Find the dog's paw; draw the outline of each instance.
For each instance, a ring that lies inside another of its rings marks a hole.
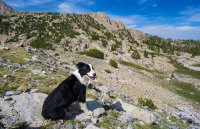
[[[92,116],[93,114],[93,112],[88,110],[89,111],[85,112],[88,116]]]

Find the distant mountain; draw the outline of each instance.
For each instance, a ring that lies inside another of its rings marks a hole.
[[[144,50],[157,52],[159,53],[174,54],[178,51],[191,53],[193,56],[200,55],[200,45],[199,41],[189,40],[180,40],[164,39],[157,36],[151,36],[143,33],[137,30],[130,28],[126,28],[122,21],[113,21],[103,12],[83,14],[84,15],[72,14],[66,14],[37,12],[22,12],[20,13],[16,13],[11,16],[7,15],[2,15],[0,17],[0,35],[8,36],[6,42],[19,42],[22,38],[27,37],[23,40],[29,39],[31,42],[27,43],[34,47],[47,48],[54,45],[59,43],[64,45],[69,50],[74,52],[87,50],[91,48],[97,48],[103,51],[106,51],[106,55],[114,54],[113,56],[122,54],[123,56],[130,55],[127,57],[131,58],[132,53],[136,53],[137,49],[141,51],[140,55],[144,55]],[[7,9],[7,14],[10,12]],[[11,13],[16,11],[10,11]]]
[[[7,14],[16,13],[16,11],[11,7],[5,3],[1,0],[0,1],[0,14]]]

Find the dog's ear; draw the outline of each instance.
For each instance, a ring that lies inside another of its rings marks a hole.
[[[79,70],[84,68],[85,67],[85,63],[81,62],[79,62],[76,66]]]

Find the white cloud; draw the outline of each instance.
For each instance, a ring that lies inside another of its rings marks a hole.
[[[188,23],[188,20],[186,23],[185,21],[189,19],[178,18],[174,18],[170,21],[175,20],[175,21],[179,20],[177,24],[175,25],[169,25],[169,23],[167,23],[167,19],[169,19],[170,18],[158,17],[151,17],[140,15],[121,16],[114,15],[110,14],[111,19],[115,20],[119,20],[123,21],[127,28],[133,28],[152,35],[157,35],[165,38],[182,39],[200,39],[200,26],[193,26]],[[196,17],[199,18],[200,18],[200,17]],[[197,18],[196,20],[198,20]]]
[[[89,12],[89,11],[84,8],[80,6],[80,4],[83,5],[89,6],[94,4],[94,1],[86,0],[66,0],[66,2],[64,2],[59,5],[58,6],[58,12],[63,13],[74,13],[81,14]]]
[[[138,3],[140,5],[141,5],[147,2],[147,0],[139,0]]]
[[[152,7],[157,7],[159,5],[157,4],[153,4]]]
[[[11,6],[16,7],[21,7],[34,6],[47,3],[54,1],[55,0],[16,0],[18,1],[14,0],[5,0],[5,2]]]
[[[179,26],[163,25],[155,25],[151,26],[145,26],[137,28],[135,28],[143,32],[153,35],[157,35],[165,38],[182,39],[200,39],[200,27],[198,26]]]
[[[200,7],[196,8],[192,7],[187,7],[186,9],[178,13],[185,17],[185,21],[198,22],[200,22]]]
[[[65,3],[61,3],[58,7],[58,12],[63,13],[74,13],[81,14],[87,12],[87,11],[83,9],[78,6],[77,6],[74,4],[67,2],[63,2]]]

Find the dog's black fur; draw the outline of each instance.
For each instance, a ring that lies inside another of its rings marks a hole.
[[[73,102],[78,101],[84,103],[86,102],[86,87],[83,83],[82,85],[81,81],[73,74],[66,79],[54,90],[48,96],[44,102],[42,109],[42,116],[46,119],[50,119],[55,120],[62,119],[64,118],[66,114],[65,109],[70,106]],[[81,62],[77,64],[78,72],[79,73],[81,77],[88,74],[87,73],[91,70],[89,65]],[[96,74],[95,75],[96,77]]]

